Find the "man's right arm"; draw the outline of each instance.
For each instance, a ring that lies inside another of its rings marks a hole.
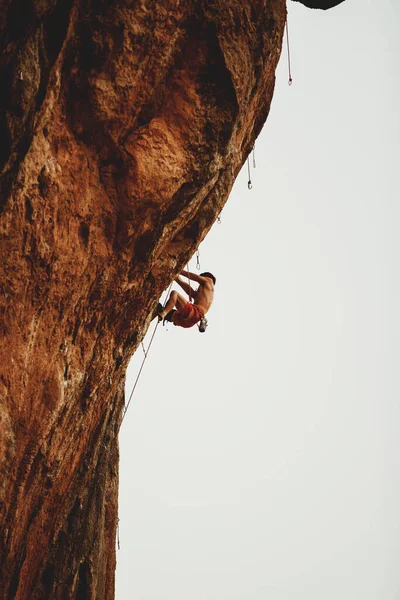
[[[200,284],[204,284],[206,282],[207,278],[205,278],[194,273],[187,271],[184,270],[180,272],[182,276],[187,277],[191,280],[192,280]]]

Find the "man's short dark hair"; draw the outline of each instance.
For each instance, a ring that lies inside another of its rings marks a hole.
[[[216,279],[214,275],[209,272],[204,272],[199,275],[201,276],[210,278],[213,280],[214,286],[216,283]]]

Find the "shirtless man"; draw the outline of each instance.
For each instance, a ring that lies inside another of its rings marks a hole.
[[[194,281],[200,284],[196,291],[191,286],[189,282],[184,281],[179,277],[175,280],[189,296],[189,301],[192,297],[194,301],[193,305],[189,302],[180,294],[176,290],[171,291],[169,298],[164,309],[160,303],[157,308],[157,312],[159,320],[169,321],[180,327],[189,328],[193,326],[203,318],[208,311],[212,303],[214,294],[214,286],[216,282],[216,278],[210,272],[204,272],[199,275],[186,271],[182,271],[181,275],[189,278],[190,282]]]

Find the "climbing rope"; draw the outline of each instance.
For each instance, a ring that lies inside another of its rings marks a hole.
[[[292,85],[291,67],[290,48],[289,41],[289,37],[288,20],[286,19],[285,27],[286,33],[287,48],[288,68],[288,86]]]
[[[248,189],[251,190],[252,188],[251,176],[250,169],[250,159],[248,155],[247,159],[248,175]]]
[[[148,346],[146,351],[142,340],[141,344],[144,355],[144,357],[135,381],[127,403],[124,409],[121,420],[121,425],[129,408],[129,406],[132,398],[136,388],[142,371],[148,355],[160,321],[157,321],[154,329]],[[196,268],[200,271],[200,254],[198,248],[196,251]],[[189,286],[189,299],[191,302],[192,298],[190,292],[191,284],[189,266],[188,262],[187,267]],[[167,294],[165,301],[163,306],[165,306],[169,297],[173,282],[171,282]]]
[[[251,190],[252,188],[251,174],[250,165],[250,154],[252,154],[252,159],[253,169],[257,168],[256,167],[255,150],[255,143],[247,158],[248,179],[248,189]],[[220,218],[218,216],[218,222],[220,222]]]
[[[189,302],[192,302],[191,287],[190,273],[189,268],[189,263],[188,261],[186,268],[186,270],[188,274],[187,276],[188,280],[189,290],[188,294],[189,298]]]
[[[121,420],[121,425],[129,408],[129,406],[132,398],[136,388],[142,371],[148,355],[160,321],[157,321],[150,340],[150,341],[146,351],[143,344],[142,346],[144,353],[144,357],[142,362],[137,376],[135,381],[128,401],[124,409]],[[164,305],[165,306],[169,297],[173,282],[172,281],[169,287]]]
[[[120,527],[119,522],[120,524],[120,520],[118,517],[117,526],[117,547],[119,551],[120,549]]]

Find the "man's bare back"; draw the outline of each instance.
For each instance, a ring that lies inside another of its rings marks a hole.
[[[188,277],[190,281],[194,281],[200,284],[196,291],[191,288],[190,296],[194,299],[194,303],[204,315],[207,313],[210,308],[213,301],[214,293],[214,282],[210,277],[194,274],[186,271],[182,271],[181,275]],[[179,284],[187,291],[182,285],[182,282],[179,276],[176,281]]]

